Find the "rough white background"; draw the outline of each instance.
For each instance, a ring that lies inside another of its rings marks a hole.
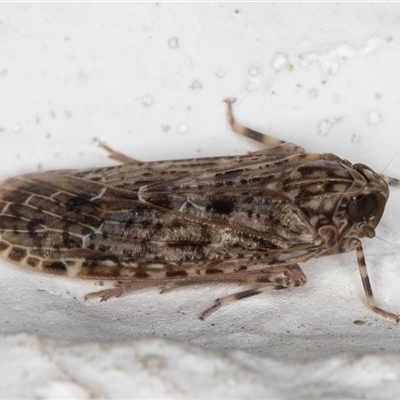
[[[400,4],[294,3],[157,3],[78,3],[0,4],[0,179],[43,169],[100,167],[114,164],[93,142],[94,136],[137,159],[150,160],[240,154],[260,149],[258,145],[229,132],[222,100],[230,95],[238,98],[235,110],[239,122],[305,147],[310,152],[333,152],[353,162],[362,162],[377,170],[400,178],[400,41]],[[220,310],[204,322],[196,318],[216,298],[239,290],[233,285],[186,287],[160,296],[155,288],[103,303],[93,300],[83,302],[83,295],[99,288],[97,282],[58,278],[27,271],[1,260],[0,301],[0,397],[81,398],[153,397],[306,398],[397,398],[400,391],[400,326],[375,314],[367,308],[354,253],[321,259],[301,265],[310,280],[305,287],[247,299]],[[366,258],[378,304],[389,311],[400,312],[399,195],[394,189],[375,239],[365,241]]]

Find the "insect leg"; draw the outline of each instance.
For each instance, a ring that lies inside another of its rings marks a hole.
[[[365,261],[364,253],[362,245],[360,240],[356,239],[351,239],[351,247],[355,249],[356,251],[358,265],[366,297],[368,304],[372,310],[381,315],[387,318],[393,319],[397,322],[399,322],[400,318],[398,315],[388,312],[376,306],[374,297],[368,274],[367,267]]]
[[[274,269],[256,272],[258,274],[253,274],[247,283],[255,282],[256,284],[252,288],[229,295],[216,299],[211,306],[201,313],[199,319],[203,320],[223,306],[228,305],[236,301],[270,291],[284,289],[291,287],[301,286],[305,284],[307,280],[306,277],[300,267],[296,264],[285,267],[286,272],[285,279],[282,279],[282,268],[278,268],[278,274]]]
[[[262,150],[256,153],[271,154],[284,154],[288,155],[301,154],[305,152],[303,148],[292,143],[287,142],[259,132],[239,124],[236,122],[233,114],[232,105],[237,99],[228,99],[224,100],[227,105],[227,113],[228,121],[231,127],[234,132],[272,148],[266,150]]]
[[[234,283],[252,285],[251,288],[237,293],[220,298],[214,301],[213,305],[203,312],[199,318],[203,320],[218,309],[235,301],[269,291],[305,285],[307,279],[300,267],[296,264],[283,266],[267,267],[263,270],[249,271],[239,271],[227,273],[219,275],[197,276],[169,280],[161,279],[137,281],[119,281],[115,287],[87,294],[85,300],[96,297],[100,297],[101,301],[105,301],[112,297],[119,297],[130,292],[146,288],[147,287],[162,286],[161,294],[162,293],[184,286],[199,284],[214,283]]]
[[[110,147],[104,142],[96,138],[95,140],[98,144],[99,147],[103,149],[108,153],[108,157],[123,164],[134,164],[138,162],[140,162],[139,161],[124,154],[116,151]]]
[[[100,301],[106,301],[113,297],[117,298],[122,296],[122,295],[131,291],[138,290],[148,287],[150,287],[153,285],[147,281],[140,281],[133,284],[130,282],[124,282],[118,281],[114,287],[86,294],[84,298],[86,300],[93,298],[100,298]]]

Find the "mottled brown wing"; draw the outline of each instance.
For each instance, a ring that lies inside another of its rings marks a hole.
[[[72,170],[39,174],[31,174],[8,180],[1,185],[0,198],[1,213],[0,218],[0,253],[15,263],[35,269],[56,273],[93,278],[128,279],[144,277],[150,269],[160,272],[160,276],[180,273],[176,266],[197,265],[197,269],[208,268],[213,264],[243,258],[244,263],[256,257],[279,254],[293,244],[283,226],[279,230],[269,231],[262,226],[266,224],[273,226],[270,209],[275,205],[267,200],[272,193],[255,192],[250,189],[247,193],[247,207],[227,210],[228,206],[216,191],[214,197],[203,200],[205,206],[202,210],[198,203],[201,197],[198,190],[194,195],[199,200],[193,206],[199,213],[188,212],[191,202],[189,193],[175,197],[171,193],[164,196],[168,204],[156,204],[152,200],[153,192],[125,190],[105,183],[78,177],[80,173]],[[306,242],[314,233],[312,227],[308,229],[301,217],[297,219]],[[244,192],[234,190],[229,195],[233,202],[239,202]],[[251,223],[255,220],[250,213],[254,206],[259,207],[258,223]],[[292,213],[288,220],[296,221],[296,210],[288,206],[285,212]],[[185,178],[183,170],[174,175],[174,184]],[[123,166],[129,172],[136,170],[134,165]],[[154,180],[153,185],[161,184],[160,180]],[[86,171],[99,174],[102,170]],[[111,175],[113,171],[108,168],[104,170]],[[290,232],[295,232],[297,228],[292,226]],[[211,200],[211,208],[206,206]]]
[[[246,183],[245,179],[253,178],[254,182],[261,176],[278,180],[289,173],[293,165],[304,162],[304,155],[290,157],[290,165],[287,165],[289,157],[285,154],[273,154],[251,153],[247,155],[179,160],[173,160],[149,162],[140,162],[133,164],[125,164],[112,167],[86,170],[64,171],[69,174],[83,179],[90,180],[130,191],[137,191],[146,186],[151,186],[157,191],[164,187],[169,193],[172,183],[176,186],[189,185],[195,190],[197,185],[202,183],[209,186],[213,185],[220,186],[227,182],[239,182]],[[320,155],[308,155],[308,157],[320,158]],[[286,169],[281,167],[286,164]]]

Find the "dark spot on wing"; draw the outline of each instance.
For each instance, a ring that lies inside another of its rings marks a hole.
[[[186,277],[188,275],[186,271],[182,270],[171,270],[166,272],[166,277],[172,278],[175,277]]]
[[[218,196],[220,197],[215,197],[211,198],[209,206],[206,208],[220,214],[229,214],[234,210],[236,202],[236,199],[232,197],[226,196]]]
[[[22,259],[27,256],[27,252],[25,248],[15,247],[13,247],[10,251],[8,255],[8,258],[13,261],[15,262],[19,262]]]
[[[40,262],[40,260],[36,258],[32,257],[28,257],[26,261],[26,264],[31,267],[33,268],[37,266]]]
[[[67,266],[62,262],[51,262],[53,263],[48,263],[44,264],[43,269],[47,272],[60,275],[65,275],[65,274],[67,271]]]
[[[43,219],[35,218],[28,222],[27,227],[28,231],[31,233],[35,233],[35,231],[39,226],[44,224],[45,222]]]
[[[2,241],[0,241],[0,252],[2,252],[8,249],[9,248],[9,244],[6,243]]]
[[[157,205],[164,208],[171,208],[171,204],[172,202],[170,198],[168,196],[158,195],[159,196],[154,196],[147,198],[147,200],[149,203]]]
[[[223,270],[215,268],[209,268],[207,269],[206,270],[206,274],[209,275],[218,274],[222,274],[223,272]]]
[[[217,173],[215,175],[215,179],[218,180],[232,180],[240,176],[243,172],[242,168],[238,170],[233,170]]]
[[[78,211],[79,213],[79,209],[83,209],[87,210],[96,211],[98,212],[97,208],[95,204],[89,200],[82,197],[71,197],[66,203],[66,207],[68,211]]]
[[[69,249],[74,248],[81,248],[83,243],[82,244],[82,239],[79,237],[72,235],[65,231],[63,231],[62,234],[62,238],[64,246]]]
[[[13,203],[12,205],[11,203],[7,210],[9,214],[14,215],[12,216],[17,216],[17,217],[21,216],[22,211],[23,209],[21,205],[19,204]]]
[[[135,278],[141,279],[145,279],[149,277],[149,274],[147,272],[138,270],[138,271],[135,272]]]

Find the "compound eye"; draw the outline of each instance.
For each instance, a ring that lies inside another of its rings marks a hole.
[[[366,222],[370,220],[374,217],[377,212],[378,206],[378,202],[376,196],[372,194],[368,195],[363,195],[359,196],[351,202],[348,206],[348,211],[349,215],[353,222],[359,222],[366,221]]]

